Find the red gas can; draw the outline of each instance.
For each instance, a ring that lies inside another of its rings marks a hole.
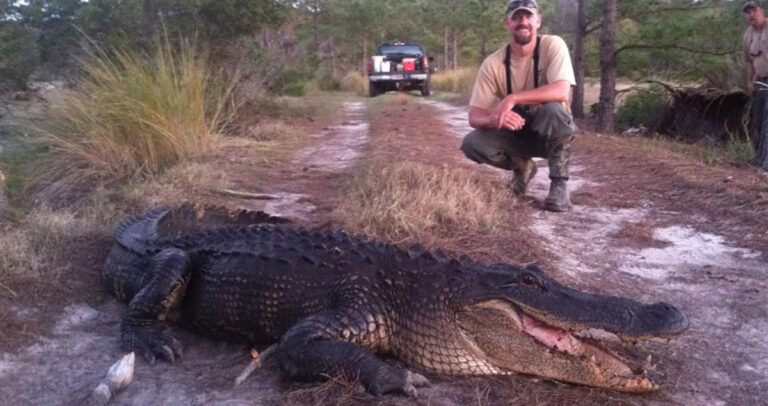
[[[404,58],[403,61],[403,70],[406,71],[414,71],[415,69],[415,58]]]

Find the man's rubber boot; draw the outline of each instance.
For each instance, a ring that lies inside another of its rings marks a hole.
[[[511,184],[513,192],[516,196],[521,197],[525,195],[529,182],[537,174],[537,165],[532,159],[524,158],[513,158],[513,177],[511,181]]]
[[[544,202],[544,209],[555,212],[562,212],[570,210],[571,204],[567,187],[567,179],[563,178],[552,178],[551,181],[549,193]]]

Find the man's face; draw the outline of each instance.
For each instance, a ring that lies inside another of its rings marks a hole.
[[[520,45],[527,45],[536,36],[541,24],[540,16],[536,13],[532,13],[526,10],[518,10],[512,15],[505,19],[506,26],[508,30],[513,36],[516,43]]]
[[[763,7],[750,7],[743,11],[745,16],[748,23],[753,27],[757,28],[762,27],[765,22],[765,13]]]

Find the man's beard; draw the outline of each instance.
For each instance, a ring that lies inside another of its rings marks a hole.
[[[528,35],[522,34],[518,31],[515,31],[514,35],[514,39],[517,44],[520,45],[526,45],[531,42],[532,38],[532,35],[530,27],[524,27],[529,30],[529,34]]]

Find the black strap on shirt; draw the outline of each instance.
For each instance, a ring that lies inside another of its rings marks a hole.
[[[511,77],[511,71],[510,67],[511,57],[511,46],[509,43],[506,48],[506,52],[504,62],[506,74],[506,82],[507,94],[512,94]],[[534,88],[537,88],[539,85],[538,69],[539,63],[539,52],[541,37],[537,35],[536,44],[533,55],[534,83]]]

